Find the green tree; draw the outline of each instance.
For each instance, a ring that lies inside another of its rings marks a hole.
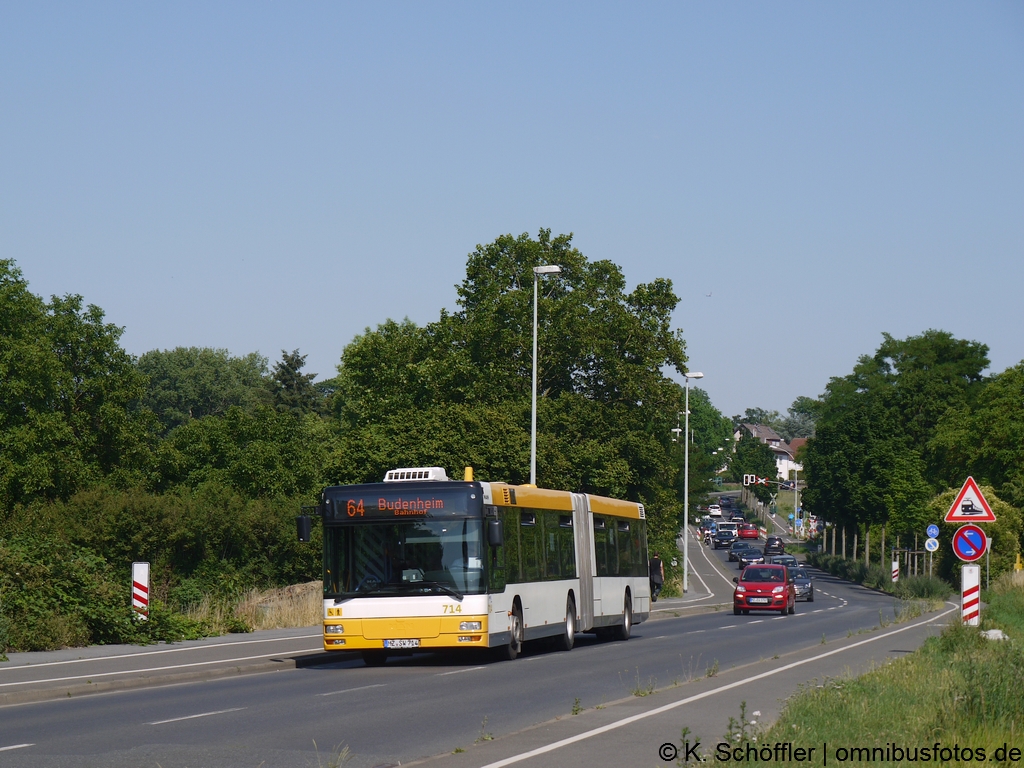
[[[679,332],[671,329],[671,314],[677,302],[669,281],[658,279],[627,292],[621,268],[607,261],[590,262],[571,244],[571,235],[553,236],[543,229],[537,238],[504,236],[468,255],[466,278],[458,288],[459,310],[423,327],[391,320],[357,337],[343,352],[330,409],[338,417],[340,447],[331,458],[332,477],[376,479],[389,467],[439,461],[457,476],[465,464],[473,464],[480,479],[528,481],[534,265],[559,264],[562,274],[542,280],[539,306],[538,482],[545,486],[612,495],[643,501],[652,509],[653,528],[663,519],[664,535],[674,537],[681,500],[675,491],[682,468],[671,451],[671,429],[682,406],[682,388],[665,376],[664,369],[685,370],[685,346]]]
[[[191,420],[213,415],[222,415],[233,405],[248,410],[269,402],[267,360],[256,352],[240,357],[232,357],[227,350],[195,347],[178,347],[172,350],[153,350],[142,355],[137,362],[138,368],[149,380],[142,403],[157,415],[165,433]]]
[[[893,533],[916,531],[927,515],[927,502],[941,485],[941,459],[930,446],[940,420],[948,411],[966,408],[984,386],[981,373],[988,364],[986,345],[952,338],[947,332],[930,330],[921,335],[898,341],[886,333],[875,355],[862,357],[849,376],[832,379],[818,405],[811,407],[816,416],[815,435],[809,440],[803,457],[808,486],[804,495],[805,508],[831,521],[857,525],[889,522]]]
[[[53,297],[49,303],[32,294],[13,260],[0,260],[0,370],[4,386],[0,387],[0,502],[5,508],[37,498],[66,498],[79,489],[108,476],[122,483],[138,482],[149,458],[149,419],[136,405],[144,391],[144,379],[135,368],[133,359],[118,345],[123,329],[105,322],[102,310],[92,304],[84,308],[81,296]]]
[[[272,376],[272,387],[276,408],[280,411],[298,415],[320,411],[321,399],[320,393],[313,383],[317,373],[305,374],[301,372],[305,365],[306,355],[300,355],[297,348],[290,353],[282,349],[282,360],[275,364]]]

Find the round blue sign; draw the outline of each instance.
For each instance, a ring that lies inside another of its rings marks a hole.
[[[972,562],[981,558],[984,554],[987,542],[984,532],[975,525],[965,525],[955,533],[952,541],[954,553],[960,559],[967,562]]]
[[[938,538],[940,531],[937,525],[932,524],[927,527],[926,532],[928,538]]]

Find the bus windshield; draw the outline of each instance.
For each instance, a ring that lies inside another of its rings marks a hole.
[[[396,595],[446,594],[460,600],[464,594],[477,594],[485,592],[483,520],[463,519],[423,519],[394,523],[389,522],[347,526],[325,526],[324,597],[345,598]]]

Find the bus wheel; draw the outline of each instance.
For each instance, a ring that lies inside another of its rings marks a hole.
[[[563,634],[557,637],[556,642],[557,649],[561,651],[569,651],[573,648],[574,644],[576,629],[575,605],[571,596],[567,600],[565,628]]]
[[[510,618],[510,639],[508,644],[499,649],[499,658],[509,661],[515,660],[522,651],[524,631],[523,626],[523,622],[519,606],[514,606]]]
[[[632,622],[632,614],[631,601],[628,594],[624,597],[623,623],[614,629],[613,635],[616,640],[628,640],[631,634]]]
[[[361,654],[365,664],[368,666],[375,667],[382,666],[386,663],[387,653],[385,650],[364,650]]]

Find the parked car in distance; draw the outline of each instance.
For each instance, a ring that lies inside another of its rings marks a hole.
[[[761,564],[765,563],[765,557],[761,551],[755,548],[748,548],[737,553],[738,568],[741,570],[750,565]]]
[[[794,481],[782,481],[779,486],[780,490],[789,491],[794,490]]]
[[[756,524],[749,523],[744,523],[739,526],[738,534],[741,539],[759,539],[759,530]]]
[[[785,546],[780,536],[774,535],[770,535],[766,537],[763,553],[766,555],[781,554],[785,553]]]
[[[810,602],[814,602],[814,589],[813,582],[806,568],[800,567],[790,569],[790,574],[793,576],[796,599]]]
[[[774,555],[766,557],[766,561],[775,564],[780,564],[788,567],[792,569],[797,568],[799,564],[795,556],[788,554],[783,554],[779,555]]]
[[[750,548],[749,542],[738,539],[733,541],[730,546],[728,559],[731,561],[737,560],[737,554]]]
[[[772,564],[747,566],[739,577],[734,579],[736,586],[734,590],[734,615],[747,614],[752,610],[772,610],[784,615],[795,613],[795,586],[785,566]]]
[[[711,539],[715,550],[730,546],[732,542],[736,539],[736,534],[732,531],[728,530],[724,530],[720,528]]]

